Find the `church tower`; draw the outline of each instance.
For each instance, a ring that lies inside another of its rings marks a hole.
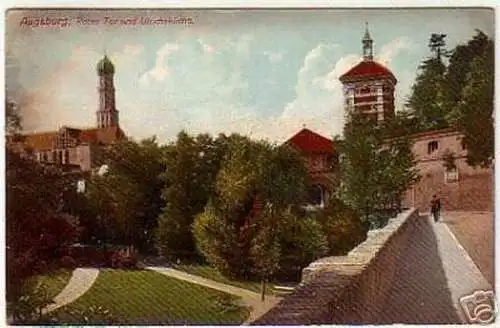
[[[106,55],[97,63],[97,71],[99,79],[98,94],[99,92],[99,108],[96,113],[97,119],[97,127],[100,128],[119,126],[119,113],[115,107],[115,98],[114,77],[115,67]]]
[[[346,111],[351,111],[355,110],[363,113],[377,122],[392,118],[395,110],[394,103],[394,92],[397,81],[392,72],[381,64],[376,62],[373,57],[373,43],[366,23],[364,38],[362,38],[362,48],[363,60],[339,78],[344,88],[345,107]]]

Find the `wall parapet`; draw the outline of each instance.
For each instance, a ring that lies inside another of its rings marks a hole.
[[[419,218],[418,211],[414,208],[403,212],[391,219],[384,228],[371,231],[365,241],[352,250],[345,256],[335,256],[318,259],[303,269],[301,282],[293,294],[289,295],[274,308],[251,324],[255,325],[290,324],[294,325],[313,324],[368,324],[376,322],[376,315],[383,305],[398,267],[400,254],[404,251],[410,236]]]

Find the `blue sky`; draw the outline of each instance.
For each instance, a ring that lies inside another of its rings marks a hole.
[[[156,10],[84,11],[11,11],[7,13],[6,36],[6,82],[8,95],[21,103],[25,131],[55,130],[62,125],[81,127],[93,126],[98,103],[96,65],[105,50],[115,64],[116,101],[122,127],[129,136],[138,139],[155,135],[163,142],[173,140],[181,129],[194,133],[237,132],[278,142],[284,141],[304,126],[329,137],[341,133],[344,113],[341,86],[337,78],[361,59],[361,39],[367,21],[373,39],[376,59],[391,69],[398,80],[396,91],[396,108],[401,109],[416,75],[419,63],[430,54],[427,46],[430,33],[446,33],[448,48],[469,40],[478,28],[494,38],[494,12],[486,9],[448,9],[296,10],[160,11]],[[115,18],[138,19],[142,17],[184,17],[192,19],[193,24],[176,24],[153,26],[141,25],[105,24],[104,16]],[[23,19],[37,17],[68,18],[71,25],[64,27],[35,27],[22,25]],[[84,26],[77,22],[77,16],[100,21],[98,25]]]

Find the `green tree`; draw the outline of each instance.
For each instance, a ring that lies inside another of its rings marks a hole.
[[[367,236],[368,226],[362,222],[358,213],[349,207],[336,197],[332,197],[328,202],[326,207],[315,215],[316,220],[320,223],[323,232],[327,239],[329,254],[336,256],[345,255],[356,246],[365,240]]]
[[[29,158],[21,156],[7,147],[6,152],[6,238],[7,296],[9,300],[17,297],[26,279],[35,274],[44,272],[49,268],[48,264],[58,262],[64,254],[66,247],[75,242],[79,238],[78,220],[64,212],[64,194],[67,189],[74,186],[70,178],[56,168],[43,166]]]
[[[475,36],[465,44],[460,44],[455,47],[451,53],[445,78],[444,91],[443,89],[444,94],[450,114],[448,119],[451,120],[452,126],[454,117],[458,114],[460,102],[462,97],[462,91],[466,84],[467,76],[471,69],[471,64],[475,58],[482,55],[492,42],[485,33],[477,29]]]
[[[467,158],[468,164],[475,166],[481,166],[486,167],[491,165],[494,155],[494,122],[493,118],[494,100],[494,49],[493,42],[490,43],[483,54],[472,61],[470,71],[467,76],[466,84],[462,91],[462,97],[459,108],[459,113],[454,121],[457,127],[464,135],[462,143],[468,151]]]
[[[271,272],[276,262],[269,260],[265,264],[255,258],[260,251],[255,248],[255,240],[267,245],[273,245],[271,253],[277,254],[274,232],[270,233],[283,217],[283,213],[302,201],[305,183],[306,171],[300,155],[294,150],[288,147],[276,147],[264,142],[257,142],[244,138],[235,138],[229,144],[228,151],[221,164],[221,168],[216,179],[214,192],[204,212],[197,217],[194,224],[194,230],[197,246],[207,259],[224,274],[232,277],[245,278],[255,275],[256,267],[261,272]]]
[[[382,218],[374,216],[386,211],[398,210],[404,193],[418,178],[413,154],[411,150],[411,143],[409,137],[390,137],[392,132],[388,132],[383,125],[377,124],[361,113],[350,113],[344,128],[344,140],[338,142],[341,160],[341,184],[340,197],[346,204],[360,214],[363,221],[376,226],[383,224]]]
[[[191,229],[195,216],[202,212],[207,203],[209,196],[213,192],[215,176],[219,170],[221,160],[224,154],[226,136],[222,135],[214,140],[209,135],[203,134],[193,137],[184,132],[180,132],[175,143],[167,146],[165,154],[166,170],[161,176],[165,186],[162,192],[163,199],[166,204],[159,218],[159,224],[156,234],[156,245],[162,255],[170,259],[183,258],[196,256],[196,248]]]
[[[133,245],[142,250],[150,250],[153,245],[153,231],[157,225],[157,218],[164,204],[161,195],[163,184],[159,176],[164,170],[163,148],[159,146],[154,137],[137,142],[131,140],[121,141],[105,149],[100,160],[109,168],[104,175],[95,175],[89,180],[87,198],[101,232],[100,239],[104,238],[109,241],[113,236],[116,242]]]
[[[323,229],[321,222],[312,215],[299,215],[293,211],[282,211],[279,223],[279,244],[281,248],[281,255],[279,259],[279,270],[275,273],[279,280],[290,281],[300,281],[301,270],[310,263],[319,258],[325,256],[329,253],[328,242],[328,237]]]
[[[437,129],[447,127],[445,116],[447,112],[446,103],[443,87],[445,80],[446,66],[444,65],[442,57],[448,53],[445,48],[445,34],[432,34],[429,43],[429,49],[435,54],[423,61],[419,68],[419,73],[412,87],[411,94],[406,105],[418,120],[420,130],[426,130]]]

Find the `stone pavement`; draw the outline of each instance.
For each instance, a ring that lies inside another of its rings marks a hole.
[[[470,256],[481,272],[491,285],[495,285],[495,223],[494,212],[472,212],[444,211],[441,219],[453,233],[454,235]]]
[[[55,303],[48,306],[43,310],[44,313],[48,313],[73,302],[87,292],[92,286],[97,278],[99,274],[99,270],[94,268],[78,268],[73,271],[71,278],[68,283],[65,287],[54,299]]]
[[[451,233],[447,226],[443,222],[435,223],[425,214],[413,233],[404,254],[404,260],[400,264],[394,281],[383,311],[378,316],[377,323],[382,324],[400,323],[413,324],[442,324],[465,323],[465,318],[459,300],[463,296],[468,295],[477,290],[491,290],[491,287],[467,254]]]
[[[217,290],[240,297],[244,306],[251,308],[251,313],[244,325],[249,323],[256,319],[268,311],[278,303],[283,298],[266,295],[265,302],[261,301],[261,295],[257,293],[241,288],[225,284],[201,277],[163,266],[144,266],[145,269],[152,270],[164,275],[181,280],[200,285]]]

